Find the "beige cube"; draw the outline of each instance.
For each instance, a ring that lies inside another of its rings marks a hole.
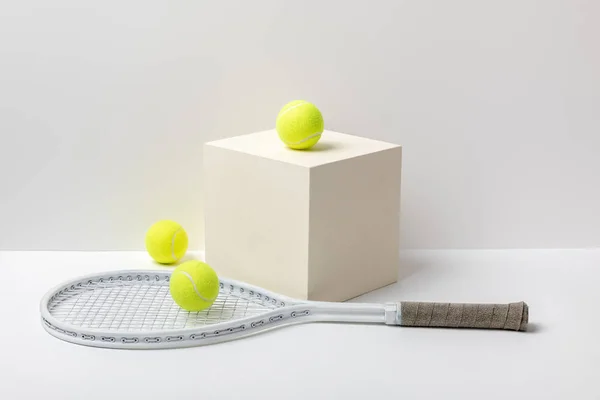
[[[326,301],[343,301],[397,281],[399,266],[399,221],[401,166],[401,146],[326,130],[319,143],[308,151],[293,150],[284,146],[273,130],[206,143],[204,151],[205,215],[206,259],[220,275],[247,282],[295,298]]]

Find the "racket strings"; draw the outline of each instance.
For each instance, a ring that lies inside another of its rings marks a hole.
[[[182,309],[172,300],[169,290],[169,283],[167,279],[152,279],[146,276],[146,280],[111,279],[83,282],[65,289],[53,296],[48,305],[49,312],[57,319],[74,326],[115,331],[128,331],[177,329],[202,326],[262,314],[268,311],[281,307],[277,302],[241,288],[222,287],[218,297],[209,309],[198,312],[189,312]]]

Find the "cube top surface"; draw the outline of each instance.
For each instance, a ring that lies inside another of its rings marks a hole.
[[[309,150],[293,150],[284,145],[279,138],[275,129],[218,140],[207,143],[207,145],[244,153],[265,158],[309,168],[381,151],[399,147],[399,145],[331,131],[325,130],[319,142]]]

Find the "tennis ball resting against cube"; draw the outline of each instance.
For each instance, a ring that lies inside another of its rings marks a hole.
[[[157,222],[150,227],[146,234],[145,241],[146,248],[150,256],[157,262],[163,264],[171,264],[176,262],[185,255],[188,245],[188,237],[186,231],[177,222],[168,220],[163,220]]]

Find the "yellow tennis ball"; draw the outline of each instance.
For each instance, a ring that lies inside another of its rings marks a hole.
[[[277,117],[276,124],[276,129],[281,140],[289,147],[293,149],[307,149],[315,145],[319,140],[324,129],[324,121],[321,113],[317,107],[313,104],[303,100],[296,100],[285,105],[280,111]]]
[[[171,264],[179,260],[186,253],[188,245],[188,237],[186,231],[176,222],[168,220],[163,220],[157,222],[150,227],[146,234],[145,242],[147,251],[153,259],[159,263],[166,264]]]
[[[201,311],[211,306],[219,294],[219,280],[217,275],[213,269],[206,263],[194,260],[183,263],[174,270],[170,278],[170,292],[173,299],[180,307],[188,311]]]

